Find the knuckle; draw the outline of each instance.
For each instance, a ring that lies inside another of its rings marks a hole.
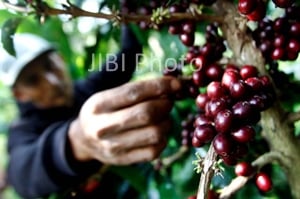
[[[126,95],[128,99],[128,100],[133,101],[137,101],[140,97],[140,90],[141,90],[138,85],[139,84],[134,84],[136,85],[131,86],[126,93]]]
[[[153,86],[155,91],[158,95],[163,94],[165,90],[165,84],[161,79],[160,81],[158,80],[153,82]]]
[[[102,128],[98,128],[97,131],[97,136],[100,138],[105,138],[108,134],[110,131],[110,127],[100,127]]]
[[[152,119],[152,110],[147,106],[142,107],[136,114],[136,117],[138,121],[144,124],[150,123]]]
[[[103,154],[104,154],[106,158],[111,158],[116,156],[120,150],[120,147],[118,143],[116,143],[106,142],[105,144],[104,142],[104,147]]]

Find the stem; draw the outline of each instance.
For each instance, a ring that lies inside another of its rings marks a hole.
[[[289,113],[287,119],[289,122],[290,123],[292,124],[293,123],[300,120],[300,112],[292,112],[294,113]]]
[[[221,199],[225,199],[229,198],[236,192],[242,188],[254,175],[253,173],[253,175],[245,177],[246,176],[239,176],[232,180],[230,184],[222,189],[219,198]],[[275,151],[271,151],[262,155],[252,162],[251,164],[258,170],[264,166],[275,161],[279,161],[281,157],[283,155]]]
[[[87,17],[100,18],[110,20],[115,20],[126,23],[133,22],[139,22],[143,21],[148,23],[152,23],[152,15],[128,14],[116,14],[119,12],[115,12],[111,14],[107,14],[99,12],[97,13],[87,11],[80,8],[74,5],[69,3],[68,5],[65,5],[65,9],[59,9],[50,7],[45,4],[38,4],[35,9],[37,14],[44,16],[59,15],[69,15],[73,17]],[[223,20],[223,18],[219,16],[195,13],[185,12],[187,13],[170,13],[168,17],[164,17],[159,24],[165,24],[173,22],[177,22],[182,20],[203,21],[219,22],[220,24]],[[15,11],[28,13],[31,11],[24,7],[18,6],[5,2],[4,5],[8,8]]]
[[[259,157],[250,164],[258,169],[258,170],[264,166],[268,164],[276,161],[280,161],[282,157],[282,154],[277,151],[271,151],[269,152],[264,154]]]
[[[171,166],[174,162],[183,157],[184,153],[185,155],[188,150],[188,147],[186,146],[182,146],[177,152],[172,155],[162,159],[162,162],[163,166],[167,168],[167,167]]]
[[[214,166],[217,160],[217,154],[214,149],[212,143],[206,155],[203,163],[203,167],[200,178],[197,194],[197,199],[206,199],[208,195],[209,190],[211,181],[214,174],[215,173]]]

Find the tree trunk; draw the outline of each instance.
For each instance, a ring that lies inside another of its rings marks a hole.
[[[300,199],[300,185],[299,181],[300,173],[300,143],[294,135],[294,127],[290,125],[285,113],[280,104],[280,101],[276,101],[272,107],[262,113],[261,123],[263,130],[262,135],[267,141],[271,150],[282,154],[278,162],[285,172],[287,176],[288,181],[291,188],[292,194],[295,199]],[[233,59],[237,65],[251,64],[258,67],[261,74],[267,75],[267,72],[265,68],[265,61],[260,51],[256,48],[251,36],[248,35],[246,31],[246,19],[239,14],[236,6],[232,1],[226,0],[219,0],[213,8],[216,14],[224,17],[224,21],[221,25],[222,31],[229,47],[233,52]]]

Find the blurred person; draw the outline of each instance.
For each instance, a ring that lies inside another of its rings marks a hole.
[[[92,72],[83,79],[72,81],[67,71],[66,64],[55,48],[47,41],[35,35],[22,33],[15,34],[13,40],[16,51],[16,56],[11,56],[3,48],[0,52],[0,76],[2,81],[9,86],[16,101],[19,112],[19,118],[11,124],[8,136],[8,145],[9,161],[7,171],[8,182],[22,198],[33,198],[46,197],[53,193],[60,193],[78,186],[105,165],[126,165],[137,166],[141,163],[151,161],[158,157],[166,145],[166,138],[171,125],[169,115],[173,105],[168,96],[180,89],[180,84],[177,80],[170,77],[164,77],[144,81],[128,82],[131,78],[138,61],[137,57],[142,51],[142,47],[128,26],[122,25],[121,34],[121,41],[122,47],[114,61],[108,60],[103,63],[101,70]],[[108,170],[103,175],[96,191],[88,197],[75,192],[69,195],[65,195],[64,198],[99,198],[99,196],[109,196],[109,198],[118,198],[114,190],[123,183],[121,178]],[[128,193],[124,193],[122,198],[134,198],[134,192],[129,189]]]

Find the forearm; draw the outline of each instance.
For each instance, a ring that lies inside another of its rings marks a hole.
[[[27,198],[32,198],[44,196],[67,188],[81,181],[84,177],[88,176],[94,167],[90,167],[87,174],[80,166],[80,164],[75,163],[68,158],[68,150],[67,133],[65,133],[68,128],[68,124],[62,125],[64,126],[58,125],[46,131],[40,136],[30,143],[25,143],[12,146],[10,152],[9,150],[10,159],[8,167],[8,178],[9,182],[22,197]],[[19,137],[31,132],[19,132]]]

